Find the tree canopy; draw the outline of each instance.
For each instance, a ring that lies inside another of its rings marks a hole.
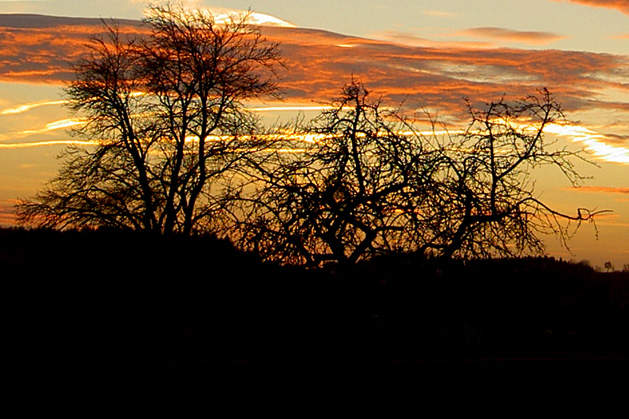
[[[206,229],[212,221],[212,214],[221,205],[216,186],[223,173],[236,164],[244,152],[250,148],[242,135],[255,131],[256,120],[245,106],[244,101],[266,95],[279,96],[275,70],[282,65],[277,44],[266,42],[257,28],[248,24],[248,15],[235,15],[225,22],[216,22],[211,14],[200,10],[192,11],[166,5],[152,7],[144,22],[149,34],[134,37],[121,34],[115,24],[109,25],[107,37],[92,39],[89,55],[75,66],[75,78],[65,90],[70,109],[86,122],[74,134],[97,143],[94,148],[71,148],[66,152],[61,173],[35,199],[19,203],[18,214],[22,221],[51,227],[82,226],[106,226],[188,234],[196,229]]]

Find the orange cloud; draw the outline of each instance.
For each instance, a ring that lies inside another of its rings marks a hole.
[[[620,97],[626,97],[629,89],[629,58],[625,56],[576,51],[489,48],[485,46],[448,44],[416,45],[348,36],[314,29],[279,27],[263,27],[262,32],[270,41],[279,43],[287,65],[286,71],[282,71],[280,83],[290,105],[317,105],[337,96],[341,86],[353,77],[361,79],[370,88],[388,102],[405,104],[412,109],[423,107],[454,118],[467,116],[463,97],[469,97],[477,104],[481,105],[505,95],[520,97],[546,86],[568,112],[600,110],[608,113],[613,110],[628,111],[629,103],[613,99],[602,92],[621,92]],[[0,15],[0,81],[60,84],[73,76],[68,63],[76,60],[86,51],[85,45],[89,37],[103,32],[102,23],[97,19],[88,19],[16,17],[10,20]],[[539,42],[549,40],[556,35],[541,33],[527,33],[484,28],[475,31],[490,36],[512,36]],[[122,22],[121,31],[137,34],[141,29],[136,22]],[[621,138],[613,138],[617,146],[628,143]]]
[[[468,96],[483,103],[505,94],[522,95],[541,87],[548,87],[569,110],[597,106],[613,106],[601,100],[597,93],[601,89],[627,89],[628,73],[627,57],[583,52],[547,50],[493,49],[465,46],[417,46],[353,37],[313,29],[265,27],[262,32],[272,41],[280,43],[283,55],[287,62],[287,71],[282,72],[281,84],[285,89],[287,100],[309,102],[336,96],[340,86],[353,75],[396,102],[407,99],[431,108],[447,109],[462,106],[462,96]],[[46,18],[37,16],[33,22],[26,17],[10,19],[0,16],[0,80],[49,83],[60,83],[73,77],[68,64],[78,59],[86,50],[85,45],[89,37],[103,32],[102,23],[97,19]],[[516,36],[541,42],[552,37],[548,34],[508,32],[501,30],[494,36]],[[136,33],[140,30],[137,23],[125,23],[120,30]]]
[[[472,48],[492,48],[496,46],[489,42],[477,42],[468,41],[464,42],[456,41],[458,42],[435,41],[419,37],[412,33],[394,30],[388,30],[384,31],[380,31],[373,34],[376,38],[387,40],[392,42],[414,46],[432,47],[439,48],[457,48],[461,47]]]
[[[490,27],[482,27],[469,29],[457,33],[457,35],[470,36],[474,37],[494,39],[506,41],[512,41],[535,45],[544,45],[566,38],[560,35],[548,32],[528,31],[517,31],[504,28]]]
[[[395,102],[404,101],[446,111],[464,111],[462,99],[465,95],[481,103],[493,100],[505,94],[521,96],[543,87],[549,88],[568,111],[601,107],[625,106],[621,103],[604,101],[598,92],[604,89],[626,89],[629,78],[627,57],[583,52],[551,50],[492,49],[455,46],[441,47],[409,45],[343,36],[321,31],[302,29],[267,29],[263,30],[271,40],[280,42],[289,67],[283,75],[282,85],[286,88],[287,99],[308,101],[336,96],[340,84],[352,76],[360,78],[370,87]]]
[[[609,8],[618,10],[626,14],[629,14],[629,3],[625,0],[553,0],[556,1],[561,1],[574,3],[583,5],[593,7]]]
[[[578,192],[595,193],[618,194],[629,195],[629,188],[612,187],[594,186],[588,187],[582,186],[577,188],[572,188],[570,189]]]
[[[65,18],[34,15],[0,15],[0,81],[20,81],[58,84],[72,78],[70,64],[77,61],[86,50],[86,45],[90,37],[95,36],[104,32],[103,25],[99,19],[77,18]],[[140,31],[139,22],[131,21],[121,21],[121,30],[128,33],[136,33]]]

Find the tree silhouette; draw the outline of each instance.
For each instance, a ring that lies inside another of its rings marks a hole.
[[[248,142],[257,120],[245,108],[244,101],[266,95],[278,95],[275,70],[281,63],[277,44],[268,43],[256,28],[248,23],[248,15],[234,15],[225,22],[216,22],[211,14],[202,10],[190,11],[167,4],[151,7],[144,23],[149,32],[141,36],[124,36],[115,23],[107,26],[107,37],[93,39],[90,45],[90,54],[75,67],[75,78],[65,90],[70,109],[86,122],[75,134],[96,143],[94,148],[70,148],[63,156],[63,166],[59,174],[46,188],[32,199],[21,201],[17,207],[20,223],[51,227],[106,226],[189,234],[196,229],[208,230],[221,203],[220,194],[226,171],[233,167],[253,147]]]
[[[285,262],[315,265],[328,261],[352,264],[367,256],[406,250],[414,243],[414,231],[408,228],[408,216],[416,204],[416,200],[426,194],[426,181],[434,159],[433,151],[424,149],[420,134],[401,134],[411,128],[399,115],[380,106],[379,101],[371,101],[362,83],[353,82],[344,88],[342,96],[333,102],[331,109],[324,111],[306,127],[298,128],[296,134],[274,144],[275,152],[252,156],[246,178],[252,181],[255,192],[245,196],[243,213],[247,215],[239,224],[240,242],[247,247],[253,247],[268,258]]]
[[[575,187],[584,179],[576,170],[575,161],[586,161],[579,150],[575,151],[558,147],[556,142],[546,140],[544,133],[546,127],[563,119],[561,107],[545,88],[538,96],[532,95],[522,100],[509,102],[503,98],[487,105],[485,109],[475,109],[468,103],[471,122],[463,134],[447,138],[443,146],[443,157],[434,182],[436,192],[426,196],[425,207],[430,215],[423,218],[420,228],[429,232],[419,249],[448,258],[455,256],[462,258],[518,255],[528,252],[541,255],[545,248],[539,234],[556,234],[565,247],[570,236],[570,225],[576,223],[575,229],[584,221],[592,221],[598,213],[581,207],[575,215],[564,214],[553,209],[537,197],[531,175],[534,170],[544,166],[555,167]]]
[[[254,193],[245,194],[238,238],[243,246],[255,249],[267,258],[284,262],[318,265],[327,261],[350,264],[367,257],[396,251],[413,252],[447,258],[469,258],[543,253],[544,246],[539,233],[555,233],[566,243],[569,225],[593,219],[595,213],[582,208],[573,216],[555,211],[536,197],[530,177],[531,170],[544,165],[557,167],[574,185],[581,180],[572,160],[582,158],[579,152],[555,147],[544,138],[544,127],[562,117],[561,108],[547,91],[514,103],[502,99],[479,111],[469,106],[471,121],[464,133],[447,136],[421,134],[397,112],[370,98],[362,83],[351,81],[331,107],[304,127],[298,126],[291,136],[275,144],[275,152],[252,156],[246,177],[253,183],[247,187]]]

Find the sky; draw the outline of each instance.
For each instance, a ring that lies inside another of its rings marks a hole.
[[[547,240],[549,254],[569,260],[587,260],[599,266],[610,260],[618,269],[629,262],[629,153],[629,1],[597,0],[444,0],[336,1],[234,0],[216,1],[192,0],[181,3],[222,13],[234,10],[252,10],[269,40],[279,42],[288,66],[281,78],[286,100],[253,104],[269,119],[296,115],[294,110],[316,107],[339,93],[342,85],[353,77],[359,78],[388,104],[404,103],[408,109],[426,110],[451,125],[465,123],[464,97],[481,106],[504,95],[516,97],[547,87],[563,106],[569,124],[551,129],[546,135],[573,149],[584,148],[594,165],[583,164],[578,169],[591,178],[575,189],[555,171],[540,171],[536,191],[541,198],[563,212],[574,213],[578,207],[613,210],[594,225],[583,225],[570,242],[570,253],[549,236]],[[138,0],[64,0],[0,1],[0,225],[11,225],[15,199],[31,196],[59,171],[57,156],[68,143],[75,141],[66,131],[77,123],[64,107],[61,92],[63,83],[73,77],[68,65],[79,57],[88,36],[101,31],[99,20],[25,19],[14,14],[34,14],[60,17],[141,19],[148,3]]]

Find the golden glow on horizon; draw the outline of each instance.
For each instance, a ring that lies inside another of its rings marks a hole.
[[[587,151],[591,152],[595,158],[612,163],[629,164],[629,148],[611,145],[605,142],[605,136],[589,128],[577,125],[552,123],[546,126],[544,132],[568,139],[573,142],[582,143]],[[81,145],[88,146],[97,145],[98,141],[62,140],[49,140],[45,141],[20,143],[6,143],[0,144],[1,149],[12,149],[64,145]],[[279,133],[262,135],[258,138],[267,138],[270,142],[278,140],[311,143],[318,143],[329,136],[322,134]],[[41,134],[56,130],[73,127],[85,123],[80,119],[64,119],[46,124],[45,128],[38,130],[27,130],[11,134],[14,138],[34,134]],[[399,131],[398,135],[410,136],[415,135],[427,137],[436,137],[463,134],[465,130],[419,130],[417,131]],[[324,106],[296,107],[279,107],[257,108],[253,110],[260,112],[282,110],[320,110],[330,108]],[[220,141],[229,138],[229,136],[210,136],[207,141]],[[518,128],[526,130],[534,130],[537,128],[529,124],[521,124]],[[188,143],[198,142],[198,138],[192,136],[185,138]],[[23,109],[28,110],[30,105],[25,105],[11,109]],[[294,148],[291,152],[302,152],[302,148]],[[244,141],[249,140],[251,136],[240,136]]]
[[[580,143],[597,159],[612,163],[629,164],[629,148],[610,144],[606,139],[605,135],[585,126],[566,123],[562,124],[554,123],[545,126],[545,133],[568,139],[573,142]],[[67,118],[47,123],[44,128],[7,133],[0,136],[5,143],[0,144],[0,148],[8,149],[27,148],[68,144],[77,145],[93,145],[97,143],[91,141],[59,140],[46,140],[37,142],[7,143],[12,139],[22,138],[30,135],[43,134],[53,131],[75,127],[85,123],[84,119],[76,118]],[[275,112],[324,111],[334,108],[328,105],[289,105],[287,106],[277,106],[255,107],[249,109],[254,112]],[[0,115],[11,116],[25,113],[40,107],[62,105],[68,102],[64,100],[51,100],[42,102],[27,103],[10,107],[0,110]],[[414,132],[408,131],[399,133],[405,135],[417,135],[429,137],[436,136],[445,136],[453,134],[460,134],[464,131],[428,130],[421,130]],[[322,140],[324,136],[312,134],[307,135],[295,134],[284,135],[283,140],[298,141],[313,143]],[[527,130],[536,130],[537,126],[522,122],[515,128]],[[212,137],[209,141],[217,141],[220,137]],[[195,138],[189,137],[186,141],[195,142]],[[138,92],[134,96],[144,94]],[[503,123],[507,121],[497,121]]]

